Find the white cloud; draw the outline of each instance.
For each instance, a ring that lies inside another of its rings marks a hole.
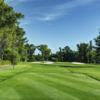
[[[93,2],[98,0],[70,0],[69,2],[59,5],[51,7],[43,7],[45,8],[41,7],[43,8],[39,7],[40,8],[34,8],[34,11],[32,12],[35,12],[31,14],[34,14],[34,18],[32,19],[36,19],[40,21],[49,21],[54,20],[60,17],[65,15],[72,9],[76,7],[82,6],[88,4],[89,4]],[[31,1],[29,2],[34,1],[44,1],[42,0],[5,0],[5,4],[6,3],[12,6],[15,6],[21,3],[22,2],[27,2]]]
[[[47,21],[55,19],[55,17],[62,15],[59,13],[57,13],[53,12],[55,13],[46,14],[45,13],[43,18],[38,18],[38,20],[45,21]]]
[[[61,16],[65,15],[72,9],[76,7],[81,6],[92,3],[93,2],[97,0],[73,0],[68,3],[63,4],[51,7],[48,7],[48,11],[49,9],[48,13],[44,7],[44,12],[41,13],[41,9],[39,12],[40,7],[37,12],[33,13],[35,14],[39,14],[37,15],[42,16],[38,18],[37,16],[37,18],[38,20],[43,21],[48,21],[56,19]]]

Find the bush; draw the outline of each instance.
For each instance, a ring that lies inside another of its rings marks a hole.
[[[2,60],[1,63],[1,65],[11,64],[12,63],[8,60]]]

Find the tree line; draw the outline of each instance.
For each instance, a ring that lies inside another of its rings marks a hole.
[[[38,46],[36,46],[33,44],[29,44],[28,41],[27,37],[24,37],[25,33],[26,34],[23,28],[19,27],[20,23],[19,21],[18,23],[18,19],[20,19],[24,18],[24,15],[21,13],[15,12],[13,9],[13,7],[11,7],[4,3],[4,0],[0,0],[0,52],[1,60],[7,60],[11,61],[12,64],[17,64],[18,61],[49,61],[47,60],[56,61],[69,62],[76,61],[88,63],[93,63],[98,61],[99,59],[100,61],[100,35],[95,38],[94,39],[96,47],[95,45],[95,48],[92,44],[92,41],[91,41],[88,43],[83,43],[77,44],[77,51],[73,51],[69,46],[65,46],[64,48],[59,47],[59,51],[58,51],[55,53],[51,53],[51,49],[47,47],[49,46],[48,45],[44,45],[42,44]],[[40,53],[42,54],[34,54],[36,49],[37,49],[42,52]]]
[[[49,49],[47,45],[44,45],[42,44],[38,46],[34,46],[32,43],[31,45],[27,44],[28,49],[27,50],[28,57],[28,61],[45,61],[43,60],[48,61],[48,60],[52,61],[67,62],[79,61],[77,62],[92,63],[98,63],[96,62],[100,61],[100,35],[98,36],[96,37],[98,38],[94,38],[95,44],[97,46],[93,46],[92,41],[91,39],[89,43],[83,43],[77,44],[77,51],[71,50],[72,49],[68,46],[66,46],[63,48],[59,47],[59,51],[58,51],[55,53],[51,53],[51,49]],[[41,54],[37,54],[37,55],[34,54],[36,49],[36,48],[41,51]]]

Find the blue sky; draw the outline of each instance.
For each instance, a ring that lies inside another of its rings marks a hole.
[[[89,43],[89,41],[98,36],[99,35],[100,21],[100,0],[5,0],[5,3],[14,8],[14,11],[19,12],[20,12],[25,15],[25,18],[21,20],[19,20],[20,22],[20,27],[22,27],[26,33],[25,37],[27,37],[29,41],[29,44],[33,44],[37,46],[38,45],[43,44],[47,44],[48,46],[52,51],[52,53],[56,53],[54,52],[59,51],[59,47],[65,48],[63,47],[68,46],[73,50],[77,50],[77,46],[76,45],[82,42]],[[40,51],[36,51],[36,55],[38,52]]]

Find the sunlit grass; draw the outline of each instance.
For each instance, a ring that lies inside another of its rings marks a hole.
[[[15,70],[14,71],[12,67],[5,70],[1,70],[0,73],[0,100],[100,100],[100,83],[99,78],[100,80],[100,73],[99,75],[100,70],[99,65],[85,64],[84,66],[82,65],[78,65],[78,66],[68,62],[62,62],[49,65],[37,64],[29,62],[27,64],[27,62],[25,63],[19,63],[19,64],[15,66]]]

